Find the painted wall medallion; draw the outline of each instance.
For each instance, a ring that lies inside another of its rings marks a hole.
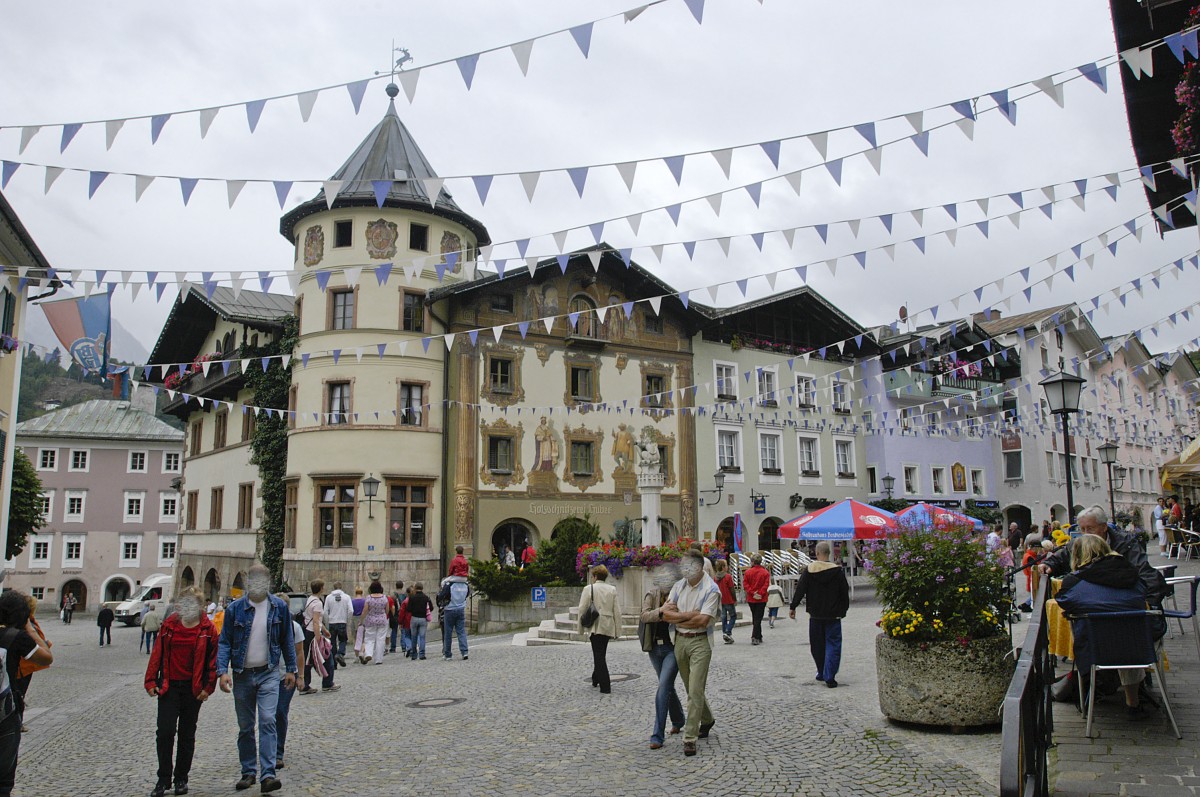
[[[314,266],[319,264],[323,260],[324,240],[323,226],[315,225],[307,228],[305,235],[303,251],[303,261],[305,266]]]
[[[440,242],[440,254],[444,255],[448,253],[458,253],[459,255],[455,263],[454,267],[450,269],[451,273],[457,274],[461,272],[465,253],[462,252],[463,247],[460,237],[456,234],[447,230],[443,235]]]
[[[385,259],[394,257],[397,251],[396,244],[398,237],[397,225],[381,218],[368,224],[366,230],[366,236],[368,255],[374,259]]]

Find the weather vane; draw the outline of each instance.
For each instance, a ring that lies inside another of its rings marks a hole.
[[[394,80],[396,73],[403,70],[404,65],[414,60],[408,48],[400,47],[396,47],[393,38],[391,52],[392,56],[399,56],[394,58],[389,71],[392,78]],[[376,70],[375,75],[379,75],[383,73]]]

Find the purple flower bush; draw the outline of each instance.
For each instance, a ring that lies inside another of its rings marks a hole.
[[[682,538],[674,542],[656,546],[640,546],[626,547],[623,543],[615,541],[583,545],[579,548],[576,563],[576,571],[584,578],[589,569],[597,565],[604,565],[613,577],[620,577],[624,568],[635,567],[653,568],[669,563],[678,562],[694,541],[687,538]],[[725,559],[726,555],[719,543],[703,542],[703,554],[711,560]]]
[[[920,525],[901,522],[897,534],[868,544],[865,553],[865,566],[876,587],[876,594],[883,606],[883,615],[878,625],[889,637],[922,642],[954,640],[965,646],[973,639],[993,637],[1004,633],[1003,617],[1009,603],[1002,568],[988,549],[984,538],[967,525],[947,524]]]

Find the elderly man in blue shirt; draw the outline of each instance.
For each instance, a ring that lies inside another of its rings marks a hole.
[[[297,667],[292,621],[286,602],[270,594],[270,573],[264,564],[257,563],[248,570],[246,593],[228,605],[219,639],[216,670],[221,691],[233,693],[239,728],[237,743],[242,778],[234,785],[237,790],[249,789],[261,774],[261,793],[274,792],[283,786],[276,776],[277,735],[275,718],[280,687],[293,688]],[[255,729],[256,713],[258,726],[258,761],[255,760]],[[285,673],[281,682],[278,672],[281,655]]]

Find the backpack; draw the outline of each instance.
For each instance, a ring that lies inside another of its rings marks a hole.
[[[0,635],[0,724],[6,720],[17,711],[16,699],[11,678],[8,671],[7,664],[8,649],[22,629],[7,627]]]
[[[312,600],[317,600],[320,604],[320,599],[315,596],[309,596],[303,608],[293,615],[293,619],[306,631],[311,630],[309,624],[306,620],[304,615]]]

